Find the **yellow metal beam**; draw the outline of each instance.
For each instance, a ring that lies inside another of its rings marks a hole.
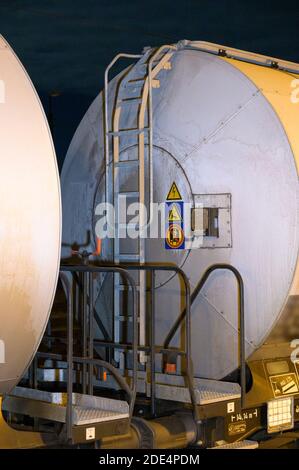
[[[270,67],[277,67],[293,73],[299,74],[299,64],[297,63],[274,57],[264,55],[256,53],[246,51],[233,48],[229,46],[217,44],[212,43],[203,41],[191,41],[187,43],[187,46],[203,51],[219,55],[224,55],[229,58],[237,60],[244,61],[254,64],[267,66]]]

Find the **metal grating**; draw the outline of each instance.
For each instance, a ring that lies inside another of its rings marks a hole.
[[[204,379],[194,379],[195,392],[198,405],[204,405],[224,401],[241,399],[241,393],[240,386],[235,383]],[[157,398],[187,403],[190,403],[190,396],[189,389],[184,384],[182,380],[183,378],[178,376],[164,375],[161,374],[156,385],[156,392]]]
[[[254,449],[258,448],[258,442],[249,440],[244,440],[242,441],[241,441],[230,443],[221,444],[221,445],[210,448],[211,449]]]
[[[128,413],[122,413],[115,411],[107,410],[92,408],[84,408],[76,405],[73,409],[73,425],[82,425],[102,422],[121,419],[130,417]]]

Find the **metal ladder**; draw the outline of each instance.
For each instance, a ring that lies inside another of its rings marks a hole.
[[[153,54],[151,49],[147,50],[143,56],[135,56],[127,54],[119,54],[108,66],[105,73],[105,140],[106,174],[106,201],[111,202],[114,208],[114,230],[113,261],[117,264],[136,263],[142,265],[145,261],[145,241],[147,225],[151,218],[151,213],[148,218],[145,210],[146,194],[145,169],[146,147],[148,151],[149,185],[149,207],[151,212],[153,188],[152,148],[153,138],[152,89],[160,87],[160,82],[157,77],[160,71],[171,69],[170,59],[177,47],[166,45],[157,49]],[[112,131],[109,130],[108,89],[108,74],[111,68],[119,58],[139,58],[138,62],[123,76],[118,84],[115,101],[115,105],[112,114]],[[146,273],[141,270],[138,274],[139,306],[139,344],[144,346],[145,342],[146,283]],[[132,227],[127,223],[120,223],[120,201],[122,197],[139,201],[138,223]],[[120,282],[119,274],[114,274],[114,340],[117,344],[120,340],[120,323],[123,319],[120,315],[120,308],[121,292],[125,288]],[[137,253],[131,254],[120,251],[120,230],[126,230],[132,228],[138,229]],[[122,191],[120,186],[120,172],[125,168],[138,168],[137,191]],[[138,154],[136,159],[120,160],[121,138],[135,135],[137,139]],[[130,119],[136,115],[136,128],[120,128],[121,117],[126,106],[130,106]],[[124,368],[121,352],[115,352],[115,359],[121,369]],[[146,355],[140,351],[140,362],[146,362]],[[112,137],[112,162],[110,158],[109,142]],[[109,190],[109,182],[112,187],[112,195]]]

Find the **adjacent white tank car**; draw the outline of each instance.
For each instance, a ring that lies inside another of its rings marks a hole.
[[[0,247],[0,395],[10,391],[22,376],[35,354],[47,323],[55,292],[60,260],[61,230],[60,186],[55,153],[47,123],[40,101],[27,74],[12,50],[0,35],[0,157],[1,161],[0,182]]]

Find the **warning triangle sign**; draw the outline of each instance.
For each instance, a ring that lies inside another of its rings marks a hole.
[[[174,203],[175,204],[171,205],[168,215],[168,221],[172,222],[177,221],[181,221],[181,216],[180,211],[177,205]]]
[[[167,200],[181,200],[182,198],[177,186],[175,182],[173,182],[171,187],[167,196]]]

